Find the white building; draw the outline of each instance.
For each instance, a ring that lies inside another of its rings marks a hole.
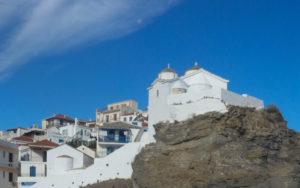
[[[58,146],[59,145],[55,143],[48,140],[41,140],[43,141],[39,141],[25,145],[19,146],[19,151],[20,171],[20,176],[23,177],[43,177],[47,175],[46,168],[47,170],[47,151],[54,148]],[[26,184],[24,181],[23,184],[25,183]]]
[[[106,123],[99,127],[99,135],[97,141],[97,156],[100,157],[105,157],[126,144],[133,142],[138,140],[139,135],[141,137],[144,131],[141,127],[134,126],[124,122],[113,122],[111,123]]]
[[[140,112],[136,112],[131,114],[122,115],[120,119],[120,121],[130,124],[135,126],[142,127],[146,128],[148,125],[148,113],[146,112],[138,111]]]
[[[92,130],[91,128],[87,126],[83,126],[75,124],[68,124],[70,125],[63,126],[59,128],[60,134],[67,138],[68,141],[76,138],[80,139],[84,141],[90,141],[92,140],[91,135]]]
[[[56,127],[52,127],[47,129],[46,128],[46,133],[47,137],[46,138],[50,141],[56,143],[60,145],[65,143],[67,138],[59,132],[61,131]]]
[[[123,179],[127,179],[131,178],[132,172],[132,167],[131,165],[134,160],[136,155],[141,151],[145,144],[144,142],[133,142],[125,145],[121,148],[107,156],[103,158],[95,158],[94,164],[86,168],[78,168],[70,170],[59,170],[59,173],[53,173],[49,172],[47,177],[42,177],[33,179],[31,178],[24,178],[22,177],[18,178],[18,184],[23,188],[23,186],[21,186],[21,182],[26,181],[33,182],[30,186],[26,186],[26,188],[77,188],[87,186],[87,185],[118,178]],[[63,169],[70,169],[73,163],[73,167],[77,159],[73,154],[74,150],[66,147],[62,149],[63,145],[53,150],[55,150],[56,150],[53,156],[50,160],[50,153],[48,154],[49,160],[54,162],[51,168],[60,167],[54,164],[62,164]],[[70,159],[66,158],[70,155]],[[58,151],[56,149],[60,149]]]
[[[20,127],[16,128],[13,128],[9,129],[5,132],[2,133],[1,139],[9,142],[10,141],[14,138],[22,136],[23,134],[29,131],[30,130]]]
[[[149,104],[148,108],[149,118],[149,126],[153,126],[155,123],[170,121],[168,122],[182,121],[192,117],[195,115],[201,114],[212,111],[225,112],[227,111],[227,105],[233,105],[238,106],[251,107],[259,109],[264,107],[263,101],[251,96],[245,94],[241,95],[235,93],[228,90],[228,85],[229,81],[207,71],[195,64],[195,66],[188,70],[186,72],[183,76],[179,77],[175,71],[169,67],[163,70],[148,89],[149,95]],[[153,127],[150,128],[154,135],[154,131]]]
[[[17,146],[13,144],[0,140],[0,187],[7,188],[13,188],[17,187],[16,181],[17,183],[18,164],[17,159],[18,161],[18,153]]]
[[[82,152],[66,144],[65,144],[53,149],[48,151],[48,163],[47,174],[50,176],[62,174],[62,175],[67,173],[72,170],[80,169],[85,168],[93,164],[93,158]]]
[[[78,170],[82,170],[92,165],[94,161],[93,158],[78,150],[66,144],[57,147],[53,149],[47,151],[47,159],[46,168],[40,169],[44,171],[44,175],[34,176],[30,175],[26,176],[22,176],[18,178],[18,184],[20,188],[27,187],[33,187],[39,182],[44,181],[48,179],[48,177],[61,177],[58,179],[56,178],[56,181],[61,181],[65,174],[75,172]],[[47,187],[53,187],[52,184],[48,184]],[[29,172],[32,174],[32,167]],[[37,186],[39,188],[41,187]],[[45,186],[40,186],[43,187]]]

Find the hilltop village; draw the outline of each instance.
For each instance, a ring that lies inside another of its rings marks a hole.
[[[251,107],[257,109],[265,108],[263,101],[247,94],[238,94],[228,90],[229,81],[202,68],[197,63],[187,70],[184,75],[180,76],[169,66],[160,72],[148,89],[148,106],[147,111],[140,110],[136,100],[128,100],[109,104],[103,109],[96,109],[94,119],[84,120],[63,114],[55,114],[42,120],[42,127],[34,126],[29,128],[19,127],[0,132],[0,187],[7,188],[19,187],[24,188],[63,188],[67,187],[76,188],[117,178],[124,179],[130,179],[132,175],[132,163],[135,157],[147,144],[156,142],[154,125],[161,122],[177,122],[184,121],[198,115],[213,111],[223,113],[227,112],[229,106]]]

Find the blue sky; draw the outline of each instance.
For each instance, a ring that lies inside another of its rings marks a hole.
[[[96,107],[102,108],[108,103],[126,99],[136,99],[144,110],[147,105],[147,88],[157,75],[168,63],[181,74],[196,61],[204,68],[231,81],[229,89],[239,93],[247,93],[263,99],[266,104],[276,104],[283,113],[291,128],[299,131],[300,81],[300,3],[295,0],[286,1],[254,0],[237,1],[233,0],[181,0],[154,0],[150,3],[142,0],[106,1],[87,0],[83,2],[78,0],[70,1],[46,0],[41,2],[34,0],[0,0],[0,130],[18,126],[28,126],[56,113],[63,113],[76,117],[94,119]]]

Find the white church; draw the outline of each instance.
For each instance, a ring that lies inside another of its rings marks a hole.
[[[150,127],[159,122],[167,122],[182,121],[197,115],[212,111],[225,112],[227,111],[227,106],[230,105],[246,107],[252,107],[258,109],[265,107],[263,101],[254,97],[245,94],[241,95],[228,90],[228,85],[229,81],[205,70],[196,63],[193,67],[186,71],[184,75],[179,77],[177,73],[169,66],[161,72],[152,84],[148,89],[149,93],[149,107],[148,105],[149,123]]]

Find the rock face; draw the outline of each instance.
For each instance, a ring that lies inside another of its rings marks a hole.
[[[272,106],[266,109],[258,111],[250,108],[230,107],[227,113],[222,114],[213,112],[198,116],[185,122],[170,124],[158,124],[156,127],[156,137],[157,143],[146,146],[136,158],[133,167],[134,170],[132,178],[138,188],[226,188],[237,187],[280,188],[296,188],[300,187],[300,146],[299,135],[286,127],[286,122],[277,108]]]

